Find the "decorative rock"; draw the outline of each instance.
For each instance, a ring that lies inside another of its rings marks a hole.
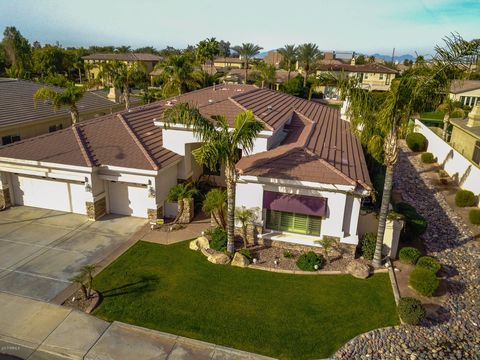
[[[189,244],[189,248],[192,250],[196,251],[200,251],[203,249],[209,249],[209,242],[208,238],[204,237],[205,236],[201,236],[196,239],[192,240]]]
[[[348,273],[357,278],[364,279],[368,278],[370,274],[370,270],[369,266],[357,260],[351,260],[353,261],[349,262],[346,268],[347,273]]]
[[[215,251],[207,257],[207,260],[212,263],[217,264],[225,265],[230,263],[230,257],[224,253]]]
[[[231,263],[232,266],[243,267],[241,268],[246,267],[248,266],[250,262],[247,257],[242,254],[238,252],[236,252],[233,259]]]

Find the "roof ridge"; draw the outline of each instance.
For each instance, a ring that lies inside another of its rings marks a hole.
[[[147,150],[133,130],[127,122],[121,113],[118,113],[117,116],[125,127],[127,131],[137,145],[148,161],[152,166],[154,170],[159,170],[159,166],[152,157]]]
[[[86,162],[89,167],[93,167],[93,164],[90,158],[88,153],[87,148],[83,141],[83,137],[78,126],[72,124],[71,128],[73,131],[75,138],[77,142],[80,147],[82,155],[84,158]]]
[[[253,114],[256,120],[259,121],[265,125],[265,127],[272,131],[274,130],[272,126],[271,126],[265,121],[259,117],[257,115]],[[235,105],[244,111],[248,111],[249,109],[246,108],[239,103],[231,97],[226,98],[233,103]]]

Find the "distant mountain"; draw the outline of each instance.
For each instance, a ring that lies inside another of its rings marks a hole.
[[[413,62],[416,58],[416,57],[409,54],[404,54],[406,55],[394,56],[394,61],[402,62],[407,59],[408,60],[413,60]],[[386,61],[391,61],[391,55],[385,55],[376,53],[371,55],[372,56],[374,56],[376,58],[380,58]]]

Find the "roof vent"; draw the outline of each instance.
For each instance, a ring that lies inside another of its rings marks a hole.
[[[267,107],[268,111],[272,111],[273,109],[272,105],[268,105]]]
[[[213,99],[209,99],[208,101],[211,105],[214,101]]]
[[[170,101],[171,100],[167,101],[165,105],[168,106],[172,106],[172,102]]]

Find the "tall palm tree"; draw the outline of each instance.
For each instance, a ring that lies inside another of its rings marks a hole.
[[[249,60],[255,57],[263,48],[259,46],[252,43],[242,43],[242,46],[238,45],[233,47],[232,49],[240,55],[240,57],[244,60],[245,76],[245,83],[247,83],[248,77],[248,68]]]
[[[466,114],[463,109],[457,105],[456,101],[452,100],[447,94],[444,98],[441,104],[436,109],[444,112],[443,125],[442,137],[444,141],[447,141],[448,133],[448,127],[450,122],[449,120],[453,113],[459,113],[462,117]]]
[[[172,223],[177,223],[181,219],[185,209],[184,205],[184,201],[188,199],[192,199],[195,194],[197,193],[197,189],[193,188],[190,183],[181,183],[171,188],[166,199],[170,202],[178,202],[178,212],[176,217]]]
[[[317,45],[312,43],[306,43],[298,46],[298,60],[303,69],[304,75],[304,79],[303,86],[306,87],[307,83],[307,79],[310,74],[315,70],[315,66],[321,55]]]
[[[234,252],[234,225],[235,197],[235,187],[237,176],[235,165],[241,157],[240,149],[247,154],[253,150],[254,140],[263,128],[263,124],[255,119],[253,112],[248,110],[237,115],[232,129],[225,117],[221,116],[215,116],[211,119],[204,118],[198,109],[186,103],[182,103],[167,109],[163,113],[167,129],[170,124],[179,123],[185,125],[193,131],[202,141],[202,145],[191,153],[200,165],[204,165],[213,170],[219,165],[224,168],[226,180],[227,192],[227,251]]]
[[[259,62],[254,68],[260,79],[261,83],[261,88],[265,88],[263,87],[266,86],[269,88],[276,83],[276,70],[274,66],[270,64],[268,64],[264,62]]]
[[[292,69],[292,66],[296,63],[298,54],[298,47],[297,47],[294,44],[290,45],[286,45],[282,48],[278,49],[278,52],[282,55],[283,59],[283,61],[286,65],[288,73],[287,76],[287,82],[288,80],[289,82]]]
[[[177,53],[169,56],[163,61],[156,65],[156,69],[162,70],[162,74],[160,76],[163,81],[162,89],[165,97],[180,95],[190,90],[193,90],[199,87],[199,82],[195,73],[195,67],[191,58],[191,57],[186,54],[177,55]]]
[[[373,263],[375,267],[381,266],[383,241],[390,200],[394,168],[398,158],[398,148],[397,141],[399,130],[404,123],[408,121],[413,113],[424,111],[430,100],[439,94],[447,92],[451,81],[448,75],[461,69],[465,71],[469,68],[468,58],[480,52],[480,40],[466,41],[459,36],[454,34],[451,38],[445,38],[445,47],[435,46],[436,54],[429,66],[422,63],[404,73],[401,78],[395,80],[384,99],[380,99],[371,92],[363,90],[357,80],[351,78],[340,85],[341,93],[349,98],[348,114],[352,123],[352,130],[357,132],[362,143],[376,160],[383,162],[386,168],[385,180],[379,216],[379,224]]]
[[[36,107],[37,103],[40,101],[50,101],[51,104],[55,112],[61,108],[61,107],[65,106],[69,107],[71,117],[72,121],[72,124],[76,124],[79,120],[79,112],[77,104],[82,98],[85,92],[85,88],[82,86],[77,86],[70,82],[64,91],[57,91],[49,87],[43,87],[37,90],[33,98]]]
[[[132,83],[143,82],[146,78],[146,68],[143,62],[137,61],[128,63],[126,62],[113,60],[113,61],[105,62],[101,68],[102,70],[99,77],[106,78],[111,82],[113,86],[121,91],[123,95],[125,103],[125,107],[128,111],[130,107],[130,87]]]
[[[210,63],[210,67],[212,70],[215,56],[216,56],[220,53],[219,42],[213,36],[212,38],[208,38],[199,42],[196,48],[195,53],[198,63],[205,64],[208,60]]]
[[[221,227],[225,229],[227,228],[226,221],[227,199],[227,193],[225,190],[218,188],[214,188],[207,193],[203,202],[202,209],[204,212],[212,216],[216,224]]]

